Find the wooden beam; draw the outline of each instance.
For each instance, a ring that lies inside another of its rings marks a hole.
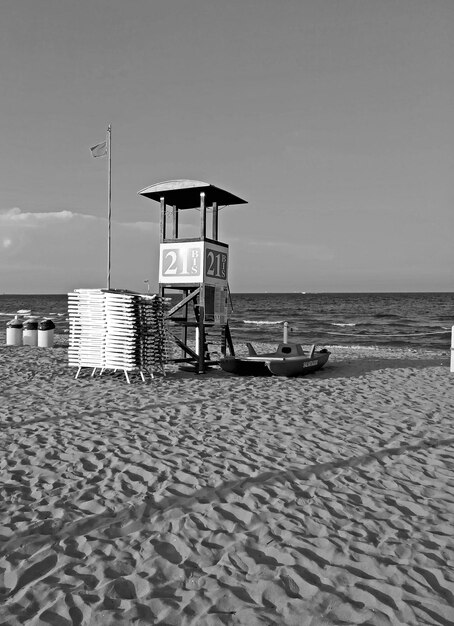
[[[228,323],[227,323],[224,329],[225,337],[225,339],[231,355],[235,357],[235,353],[233,344],[231,336],[230,329]]]
[[[167,217],[166,212],[166,206],[165,199],[166,198],[162,197],[160,198],[161,212],[160,234],[160,242],[162,243],[166,238],[166,221]]]
[[[201,374],[205,373],[205,338],[204,315],[204,307],[199,305],[198,310],[198,356],[197,373]]]
[[[201,223],[201,232],[200,236],[203,241],[206,237],[206,214],[205,197],[205,193],[201,191],[200,196],[200,201]]]
[[[178,213],[178,209],[176,205],[173,205],[173,232],[173,237],[174,239],[178,239],[178,219],[179,215]]]
[[[186,304],[196,297],[200,292],[200,286],[199,288],[192,292],[182,300],[176,304],[173,308],[169,310],[166,317],[168,318],[170,317]]]
[[[183,325],[183,341],[186,346],[188,343],[188,329],[187,325]],[[188,315],[189,311],[188,307],[188,303],[186,303],[184,307],[184,316],[186,323],[188,320]],[[190,290],[186,289],[185,288],[184,292],[186,298],[191,293]],[[182,351],[182,356],[184,355],[184,351]]]
[[[186,353],[190,355],[192,359],[198,362],[199,358],[199,356],[190,348],[180,340],[177,336],[172,333],[169,332],[176,344]]]
[[[214,202],[212,207],[213,211],[212,220],[212,239],[216,241],[218,240],[218,206],[217,202]]]

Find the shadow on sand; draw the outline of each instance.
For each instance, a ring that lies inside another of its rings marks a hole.
[[[60,526],[53,534],[53,541],[61,541],[68,537],[80,536],[87,533],[107,531],[108,537],[125,536],[141,529],[156,517],[173,509],[179,509],[183,513],[189,510],[195,504],[205,504],[212,505],[224,500],[231,492],[240,493],[255,485],[270,485],[288,482],[294,485],[294,489],[299,492],[299,487],[294,483],[298,480],[306,480],[312,476],[319,477],[328,472],[344,468],[348,469],[364,466],[387,457],[391,457],[425,449],[451,446],[454,442],[454,437],[444,439],[438,438],[422,439],[416,443],[381,448],[375,451],[369,451],[362,455],[334,459],[329,462],[312,464],[304,467],[290,466],[286,469],[265,471],[254,476],[245,476],[221,483],[215,486],[206,486],[187,495],[169,496],[155,502],[154,493],[149,493],[140,504],[133,503],[116,511],[110,510],[104,513],[85,516]],[[37,549],[49,542],[49,536],[31,532],[28,528],[25,532],[17,534],[3,545],[4,550],[11,551],[22,545],[24,538]]]
[[[412,357],[398,358],[361,357],[337,360],[330,360],[321,370],[298,377],[293,378],[277,377],[266,377],[269,384],[274,380],[293,380],[308,381],[316,379],[359,378],[371,372],[382,370],[414,369],[419,370],[436,367],[449,367],[449,357],[445,354],[438,356],[423,358]],[[201,380],[208,379],[256,379],[261,377],[249,376],[240,376],[225,372],[218,367],[213,367],[203,374],[197,374],[185,371],[174,371],[167,374],[168,378],[172,380],[194,378]]]

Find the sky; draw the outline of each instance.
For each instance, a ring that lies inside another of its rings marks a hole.
[[[89,147],[105,140],[107,126],[112,123],[112,287],[143,291],[147,279],[153,292],[158,288],[159,205],[136,192],[156,182],[184,178],[206,181],[245,199],[247,204],[221,209],[219,239],[229,245],[229,280],[231,292],[288,292],[453,291],[454,244],[454,0],[122,0],[1,0],[0,33],[0,293],[64,293],[77,288],[105,287],[107,268],[107,158],[92,158]],[[198,222],[198,211],[184,211],[184,220]]]

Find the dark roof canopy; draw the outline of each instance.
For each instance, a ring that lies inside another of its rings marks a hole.
[[[176,180],[166,181],[152,185],[139,191],[138,194],[143,196],[160,202],[160,197],[165,197],[166,204],[172,205],[176,205],[178,209],[185,209],[196,208],[200,206],[200,194],[203,190],[205,194],[205,206],[210,206],[214,203],[221,205],[245,204],[246,201],[226,191],[208,183],[200,181],[184,179]]]

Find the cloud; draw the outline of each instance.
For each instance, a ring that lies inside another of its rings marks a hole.
[[[21,223],[30,226],[37,225],[44,222],[47,223],[52,222],[57,223],[70,220],[80,215],[67,210],[64,210],[56,212],[34,213],[30,212],[22,212],[20,208],[13,208],[0,211],[0,223]],[[91,216],[82,216],[88,219],[96,219]]]
[[[16,207],[0,211],[0,227],[2,235],[0,250],[0,278],[3,292],[26,292],[30,293],[63,292],[79,287],[104,287],[106,282],[107,236],[107,219],[65,210],[53,212],[24,212]],[[158,246],[158,228],[156,224],[145,222],[111,222],[111,266],[112,286],[129,289],[143,288],[143,279],[150,279],[150,283],[157,272]]]
[[[121,222],[117,223],[123,228],[134,231],[134,230],[147,231],[152,231],[156,230],[156,223],[152,222],[144,222],[141,221],[137,222]]]

